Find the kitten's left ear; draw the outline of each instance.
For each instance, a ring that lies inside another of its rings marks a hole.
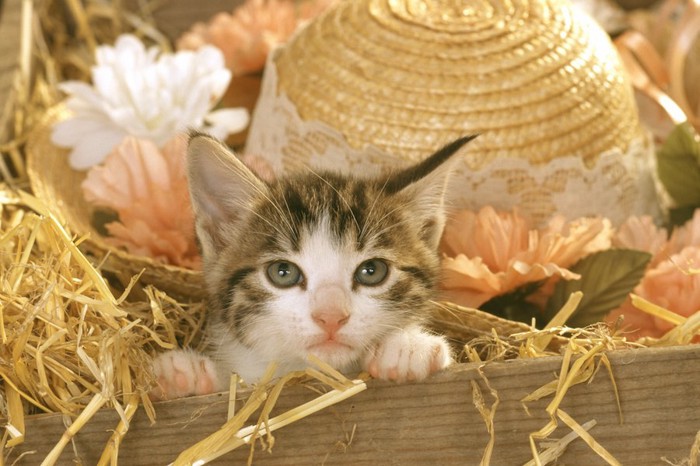
[[[229,232],[225,229],[248,216],[252,200],[257,196],[266,194],[268,186],[259,178],[221,142],[205,134],[193,133],[190,137],[188,148],[188,176],[190,192],[196,221],[196,230],[204,257],[212,256],[231,240],[226,237]]]
[[[423,237],[430,247],[437,249],[445,222],[444,207],[444,197],[448,181],[453,165],[449,159],[466,144],[479,135],[469,135],[456,140],[448,144],[421,162],[391,175],[388,179],[385,188],[385,192],[392,194],[401,192],[406,193],[413,199],[408,207],[412,209],[417,221],[422,222],[423,228]]]

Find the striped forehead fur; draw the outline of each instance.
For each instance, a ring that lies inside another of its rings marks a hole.
[[[269,202],[262,202],[260,214],[269,219],[274,219],[282,230],[277,232],[287,243],[286,247],[298,250],[301,232],[316,228],[322,219],[327,219],[332,236],[339,241],[354,241],[358,250],[363,250],[369,241],[375,241],[388,248],[392,235],[404,236],[407,231],[399,228],[409,220],[406,214],[406,203],[411,201],[405,195],[388,195],[385,191],[385,184],[380,180],[368,180],[345,177],[332,173],[320,173],[293,177],[271,187]]]

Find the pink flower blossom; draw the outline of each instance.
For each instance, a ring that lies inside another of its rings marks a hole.
[[[109,223],[105,226],[110,235],[106,241],[115,246],[124,248],[131,254],[149,257],[161,262],[196,269],[202,266],[194,236],[194,219],[188,187],[186,171],[186,158],[187,140],[185,135],[171,139],[161,150],[150,140],[127,137],[109,154],[103,165],[91,168],[82,186],[85,199],[95,205],[110,208],[118,213],[119,221]],[[271,182],[274,178],[273,170],[263,158],[248,154],[241,159],[265,181]]]
[[[689,246],[647,271],[640,284],[635,288],[634,293],[657,305],[682,316],[687,317],[700,310],[700,274],[696,271],[700,266],[700,246]],[[622,306],[609,314],[606,319],[609,323],[615,322],[620,316],[624,316],[623,328],[629,333],[625,334],[631,339],[636,339],[642,337],[660,337],[673,328],[673,324],[648,314],[634,307],[628,299]]]
[[[211,44],[219,48],[224,54],[227,66],[236,76],[262,70],[269,52],[278,45],[285,43],[297,28],[330,6],[335,0],[309,0],[297,6],[293,0],[248,0],[231,14],[227,13],[220,13],[213,17],[208,24],[197,23],[177,41],[177,48],[195,50],[205,44]]]
[[[689,246],[700,246],[700,209],[696,209],[692,218],[683,225],[674,229],[669,240],[668,249],[671,253],[677,253]]]
[[[601,218],[583,218],[569,223],[560,217],[553,218],[546,227],[540,230],[532,229],[526,220],[515,212],[497,212],[487,205],[478,212],[460,211],[446,225],[441,248],[444,255],[442,264],[443,272],[442,288],[444,297],[458,304],[476,308],[493,297],[512,291],[522,285],[555,277],[575,279],[580,277],[567,269],[582,258],[592,253],[609,248],[612,231],[609,221]]]
[[[618,228],[613,237],[612,244],[614,247],[637,250],[647,252],[653,256],[649,266],[654,266],[659,262],[667,258],[669,253],[668,234],[666,229],[657,227],[653,220],[650,216],[636,217],[634,216],[629,218]]]
[[[679,315],[688,317],[700,309],[700,275],[696,271],[700,266],[700,210],[696,210],[692,219],[682,226],[676,228],[668,239],[666,230],[655,226],[650,218],[630,218],[620,227],[613,240],[613,245],[651,252],[653,257],[648,269],[639,285],[635,288],[634,293],[653,303]],[[660,337],[673,327],[671,323],[652,316],[638,309],[631,304],[631,300],[627,299],[624,304],[606,316],[606,322],[614,323],[620,316],[624,316],[624,328],[629,332],[628,337],[632,339],[643,337]]]
[[[111,208],[119,214],[119,222],[111,222],[105,226],[112,236],[106,240],[117,246],[123,247],[132,254],[147,256],[165,263],[199,269],[200,261],[194,238],[194,220],[187,184],[185,164],[187,142],[184,137],[177,137],[168,142],[161,151],[152,141],[127,136],[109,155],[103,165],[91,168],[82,186],[86,199],[96,205]]]

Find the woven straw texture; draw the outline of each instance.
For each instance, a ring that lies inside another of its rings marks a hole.
[[[158,263],[146,257],[133,255],[107,244],[103,239],[93,222],[95,210],[83,197],[81,185],[86,173],[72,170],[68,164],[68,151],[54,146],[50,140],[52,124],[69,115],[64,106],[59,105],[48,112],[42,124],[37,127],[29,139],[27,150],[27,168],[32,188],[36,196],[43,200],[69,229],[79,235],[89,234],[88,238],[80,247],[104,262],[101,268],[126,285],[131,278],[142,271],[141,284],[152,284],[176,297],[201,298],[205,297],[205,288],[201,272]]]
[[[555,0],[361,0],[344,2],[296,37],[277,58],[279,87],[294,103],[303,120],[319,120],[342,130],[352,148],[371,143],[386,152],[416,159],[432,152],[439,145],[466,134],[487,133],[470,147],[471,166],[476,169],[496,157],[520,157],[537,164],[573,154],[592,165],[600,154],[612,148],[626,149],[639,130],[633,96],[607,35],[588,18],[571,8],[568,2]]]

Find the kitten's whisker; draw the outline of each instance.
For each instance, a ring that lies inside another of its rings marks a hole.
[[[381,188],[375,197],[366,216],[366,220],[358,236],[358,242],[362,243],[368,227],[372,223],[372,217],[375,208],[379,200],[383,195],[389,180],[387,176]]]
[[[288,224],[291,232],[294,238],[298,239],[300,236],[299,226],[290,220],[294,217],[289,206],[289,204],[286,196],[283,196],[283,200],[286,208],[286,210],[289,216],[290,221]]]
[[[270,192],[267,185],[256,177],[252,179],[250,173],[243,173],[242,176],[237,176],[237,178],[241,179],[260,197],[270,203],[270,204],[279,214],[283,222],[285,222],[290,231],[294,230],[289,220],[284,214],[276,201],[270,196]],[[270,226],[274,226],[272,224],[268,223]]]
[[[291,214],[287,206],[287,211],[290,215],[289,217],[285,216],[283,211],[278,202],[277,202],[266,192],[261,193],[262,197],[276,210],[280,217],[283,222],[290,232],[295,232],[295,226],[293,226],[291,218]],[[287,202],[285,197],[285,203]]]
[[[266,224],[273,230],[271,233],[262,233],[268,236],[277,237],[280,235],[284,235],[284,232],[280,231],[278,225],[273,224],[270,220],[266,218],[260,213],[256,211],[253,207],[248,204],[243,202],[237,201],[237,207],[253,215],[264,222]],[[289,226],[289,221],[282,215],[283,220],[287,223],[287,226]]]
[[[404,206],[399,205],[387,212],[380,218],[376,222],[372,222],[373,225],[378,225],[382,223],[389,217],[395,213],[403,210]],[[377,233],[372,233],[371,239],[378,237]],[[405,222],[407,219],[401,217],[401,223]],[[393,227],[399,224],[390,224],[389,227]],[[386,230],[381,230],[381,234]]]
[[[371,232],[371,236],[369,236],[368,241],[375,241],[379,237],[395,228],[400,227],[406,224],[410,224],[410,219],[403,218],[399,221],[388,225],[382,229],[377,231]]]

